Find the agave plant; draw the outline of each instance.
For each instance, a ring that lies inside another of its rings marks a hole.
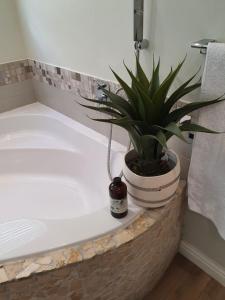
[[[168,171],[162,159],[167,148],[167,141],[174,135],[180,139],[186,141],[182,133],[186,131],[212,133],[216,132],[196,124],[187,121],[180,123],[180,120],[186,115],[196,110],[219,102],[225,100],[220,98],[205,102],[205,101],[189,103],[181,108],[173,109],[178,100],[201,86],[199,82],[190,84],[196,78],[197,72],[172,93],[168,96],[171,87],[175,79],[184,63],[185,59],[173,70],[172,67],[167,77],[161,83],[159,78],[160,60],[156,66],[153,58],[153,69],[151,78],[149,80],[140,64],[138,59],[136,59],[136,75],[124,65],[131,79],[131,87],[112,70],[113,74],[124,91],[126,95],[126,99],[104,88],[103,91],[108,97],[108,101],[104,102],[93,99],[83,98],[95,105],[81,105],[87,108],[107,114],[111,118],[101,119],[93,119],[95,121],[109,123],[117,125],[123,128],[128,132],[136,154],[135,159],[131,162],[129,167],[138,175],[149,176],[164,174]]]

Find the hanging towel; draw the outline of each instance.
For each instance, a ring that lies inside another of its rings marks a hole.
[[[219,134],[197,133],[194,140],[188,180],[188,200],[190,209],[212,220],[216,226],[221,236],[225,239],[225,134]],[[202,82],[201,93],[201,100],[204,101],[215,99],[225,93],[225,44],[221,43],[210,43],[208,47]],[[201,125],[217,131],[225,131],[225,101],[205,108],[200,110],[198,122]]]

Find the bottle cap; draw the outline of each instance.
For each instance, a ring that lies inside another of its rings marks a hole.
[[[121,183],[121,178],[120,177],[116,177],[113,179],[113,183]]]

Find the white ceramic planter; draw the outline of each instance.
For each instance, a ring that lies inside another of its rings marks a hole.
[[[175,166],[172,170],[165,174],[164,175],[149,177],[140,176],[132,172],[128,167],[126,163],[126,159],[132,152],[132,150],[126,154],[125,159],[123,171],[124,176],[127,186],[128,193],[132,201],[137,205],[142,207],[151,208],[155,208],[163,206],[170,202],[173,198],[176,192],[179,183],[180,175],[180,161],[178,155],[174,151],[170,150],[168,152],[169,160],[173,162]]]

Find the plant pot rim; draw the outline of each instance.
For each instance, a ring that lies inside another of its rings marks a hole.
[[[167,153],[170,161],[173,161],[174,165],[170,171],[162,175],[152,176],[141,176],[136,174],[128,168],[125,160],[130,151],[126,155],[124,161],[124,166],[123,170],[124,178],[126,182],[128,188],[128,192],[135,204],[136,204],[142,207],[153,208],[160,207],[171,201],[171,200],[175,194],[180,177],[180,162],[179,157],[175,151],[169,149]],[[130,158],[132,158],[132,154],[130,154]]]
[[[142,178],[155,179],[159,178],[162,179],[168,177],[168,175],[172,174],[173,173],[175,168],[176,168],[178,163],[180,163],[179,161],[179,157],[177,153],[173,150],[172,149],[168,149],[167,152],[168,154],[172,154],[172,155],[175,159],[175,164],[173,168],[168,172],[164,174],[160,175],[152,176],[145,176],[139,175],[133,172],[128,166],[126,162],[126,158],[128,154],[135,151],[136,150],[132,149],[126,153],[124,158],[124,162],[127,170],[133,174],[131,175],[139,179]]]

